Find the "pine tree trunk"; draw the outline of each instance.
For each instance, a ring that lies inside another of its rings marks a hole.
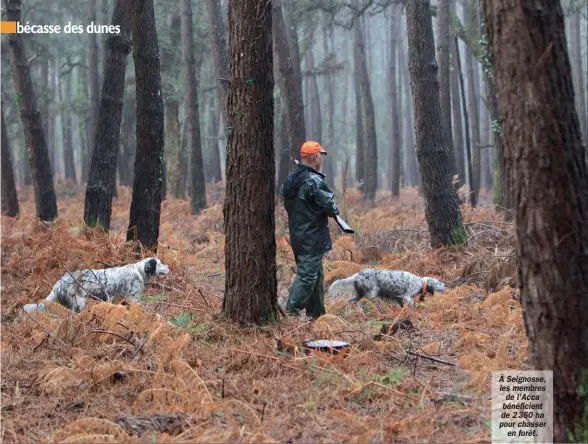
[[[82,164],[82,183],[87,182],[92,157],[98,122],[98,117],[100,105],[99,62],[97,33],[87,33],[88,37],[88,80],[90,103],[90,118],[88,128],[88,137],[87,150],[81,158]],[[88,0],[87,4],[88,24],[92,22],[97,23],[97,0]]]
[[[16,218],[19,216],[19,206],[16,189],[12,159],[8,136],[6,128],[4,113],[4,102],[3,99],[0,107],[1,119],[1,143],[0,147],[1,151],[0,155],[1,165],[1,213],[6,216]]]
[[[585,300],[588,289],[588,223],[588,173],[581,139],[579,118],[574,106],[574,94],[562,10],[559,0],[485,0],[484,4],[498,97],[504,141],[504,160],[513,206],[516,211],[518,274],[525,325],[531,348],[531,361],[535,370],[553,370],[554,427],[553,442],[585,442],[588,410],[588,305]]]
[[[119,181],[120,185],[125,186],[132,187],[134,178],[133,175],[133,166],[135,161],[136,143],[136,94],[133,88],[128,87],[125,92],[123,108],[121,132],[121,147],[118,161]]]
[[[210,167],[209,172],[212,184],[222,181],[221,162],[219,148],[219,127],[218,110],[219,106],[216,104],[220,101],[217,100],[211,95],[209,110],[209,120],[210,130],[209,132],[211,139],[209,143],[209,163]]]
[[[459,78],[459,72],[457,64],[457,47],[455,41],[455,34],[453,32],[451,46],[451,70],[450,74],[452,110],[452,118],[455,161],[455,172],[458,176],[459,184],[463,184],[467,182],[464,148],[464,133],[462,111]],[[455,9],[452,2],[452,13],[455,13]]]
[[[28,61],[23,41],[22,34],[8,34],[8,39],[11,55],[11,66],[15,90],[19,97],[19,107],[21,120],[26,142],[29,161],[31,168],[35,199],[36,215],[41,221],[50,222],[57,218],[58,214],[52,174],[45,136],[42,124],[42,117],[38,109],[35,93],[30,74]],[[8,21],[20,22],[21,17],[21,0],[6,0],[6,14]]]
[[[328,146],[329,154],[325,160],[324,165],[324,174],[325,172],[327,182],[331,190],[335,191],[335,181],[334,156],[338,155],[335,145],[334,136],[335,103],[335,95],[334,74],[328,73],[325,77],[325,87],[327,99],[327,112],[328,120],[327,124],[326,145]],[[328,31],[326,26],[323,31],[323,49],[325,58],[332,56],[335,57],[335,52],[329,48]]]
[[[452,134],[451,95],[450,66],[450,0],[438,0],[437,7],[437,54],[439,69],[440,100],[442,123],[447,146],[449,150],[450,168],[452,176],[457,173],[455,157],[455,151]]]
[[[182,57],[184,68],[184,81],[186,97],[186,118],[190,135],[191,151],[191,214],[197,214],[207,206],[202,149],[198,91],[199,75],[202,62],[200,57],[197,65],[194,53],[194,47],[191,0],[180,0],[181,16],[181,31]]]
[[[580,41],[581,31],[581,20],[582,16],[578,6],[577,10],[573,12],[573,16],[571,18],[571,37],[570,41],[571,49],[571,59],[576,108],[577,109],[584,141],[588,140],[587,130],[585,126],[586,122],[586,105],[582,65],[582,46]]]
[[[40,64],[38,72],[39,76],[38,78],[40,87],[39,88],[39,110],[41,114],[42,124],[44,135],[45,133],[48,154],[52,173],[55,177],[55,159],[49,128],[49,60],[46,54],[40,57]]]
[[[273,122],[274,112],[273,89],[272,23],[271,2],[259,2],[251,0],[229,0],[229,30],[230,89],[228,97],[228,120],[229,134],[226,176],[227,187],[224,208],[225,236],[225,293],[222,310],[225,317],[242,325],[272,323],[277,317],[277,293],[275,225]]]
[[[69,106],[64,106],[64,104],[70,104],[73,94],[72,88],[73,72],[60,79],[58,91],[59,96],[59,100],[62,106],[61,111],[62,135],[63,144],[62,145],[63,153],[64,173],[66,181],[75,185],[77,182],[74,157],[73,129],[71,110]]]
[[[404,123],[404,135],[403,139],[405,142],[403,165],[404,163],[405,181],[406,184],[412,186],[420,186],[420,180],[414,141],[414,111],[412,97],[411,81],[408,67],[406,49],[404,45],[404,39],[401,39],[399,46],[399,59],[398,61],[403,73],[403,77],[405,94],[405,100],[407,105]]]
[[[389,93],[391,110],[390,115],[391,141],[390,139],[388,162],[388,175],[389,181],[388,186],[391,191],[393,196],[398,196],[400,191],[401,136],[400,132],[399,109],[399,99],[397,79],[397,48],[399,43],[400,19],[399,12],[394,5],[391,14],[391,30],[389,64]]]
[[[228,68],[229,70],[225,27],[223,21],[220,0],[206,0],[207,13],[208,19],[208,26],[211,46],[215,69],[214,69],[217,88],[217,94],[223,119],[226,123],[226,113],[228,86]]]
[[[50,70],[51,74],[50,79],[51,85],[48,97],[48,104],[49,116],[47,124],[48,138],[48,148],[50,155],[50,160],[54,174],[59,171],[57,159],[58,159],[58,147],[56,134],[57,130],[56,120],[57,114],[55,110],[56,90],[58,90],[59,86],[58,80],[59,70],[56,59],[52,59],[50,66]]]
[[[363,192],[364,188],[365,168],[365,147],[364,110],[361,89],[361,75],[360,60],[362,56],[361,51],[361,42],[356,36],[353,40],[354,80],[355,107],[356,127],[355,168],[355,179],[358,184],[359,189]]]
[[[363,31],[361,24],[361,20],[357,20],[354,25],[355,31],[355,38],[359,45],[355,47],[359,53],[360,86],[362,99],[364,106],[366,127],[365,125],[366,144],[364,154],[364,180],[365,184],[363,188],[364,195],[368,201],[374,201],[378,184],[378,156],[374,106],[371,91],[369,75],[365,53],[365,47]]]
[[[415,115],[415,127],[417,154],[422,181],[423,194],[426,201],[425,214],[429,229],[432,248],[437,249],[444,245],[466,244],[467,235],[463,225],[456,192],[451,182],[451,172],[449,162],[449,150],[446,144],[442,124],[436,63],[431,63],[435,56],[430,0],[407,0],[406,10],[409,50],[409,66]]]
[[[288,29],[285,21],[283,8],[280,0],[273,0],[272,5],[272,21],[273,25],[272,32],[276,51],[278,72],[281,78],[278,84],[286,113],[287,132],[289,136],[290,156],[288,163],[288,172],[292,172],[295,167],[294,159],[299,159],[299,151],[307,136],[307,132],[304,115],[305,103],[303,99],[302,80],[300,73],[300,66],[299,57],[294,55],[294,50],[289,42]],[[285,180],[285,176],[280,176],[278,180],[280,184]],[[281,168],[282,174],[285,169]],[[298,60],[298,66],[295,65]]]
[[[166,137],[166,145],[165,150],[167,154],[167,178],[172,196],[178,199],[185,199],[185,194],[179,171],[180,169],[180,160],[181,140],[179,114],[179,104],[177,100],[173,99],[167,99],[164,106],[165,111],[166,129],[165,133]]]
[[[146,249],[156,251],[159,236],[161,203],[161,189],[164,171],[164,114],[161,82],[159,48],[156,27],[153,0],[132,0],[132,21],[133,55],[136,79],[136,150],[132,199],[127,237],[127,241],[136,240]]]
[[[91,166],[86,187],[84,215],[84,222],[91,227],[100,226],[107,232],[110,228],[112,209],[112,201],[116,186],[116,171],[119,148],[127,61],[133,45],[131,31],[131,4],[126,0],[116,0],[112,18],[112,26],[120,26],[120,33],[108,35],[106,42],[104,77],[96,132],[92,152]]]
[[[468,112],[470,119],[470,140],[472,156],[472,176],[473,182],[470,183],[470,195],[472,207],[476,207],[480,188],[480,173],[481,169],[480,148],[480,139],[479,120],[478,103],[475,78],[477,60],[469,49],[466,49],[466,72],[468,87]]]

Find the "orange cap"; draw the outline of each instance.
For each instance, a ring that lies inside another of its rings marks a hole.
[[[303,157],[314,154],[319,153],[327,154],[327,153],[321,146],[318,142],[312,141],[306,141],[302,146],[300,150],[301,156]]]

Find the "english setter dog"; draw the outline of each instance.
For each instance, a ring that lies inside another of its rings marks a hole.
[[[89,299],[96,299],[101,301],[110,302],[115,297],[120,296],[136,303],[139,302],[149,280],[156,275],[164,275],[169,273],[169,267],[156,258],[151,257],[132,264],[117,267],[102,269],[86,269],[64,274],[54,286],[50,294],[46,297],[45,301],[55,301],[76,313],[80,312],[86,308]],[[45,311],[47,307],[45,303],[26,304],[23,309],[28,313],[36,311]]]
[[[345,279],[340,279],[332,283],[328,291],[328,297],[334,298],[354,296],[348,301],[358,303],[363,297],[372,300],[379,298],[393,302],[401,307],[407,304],[414,306],[416,297],[420,295],[422,301],[426,294],[432,294],[445,291],[446,287],[441,281],[432,277],[420,277],[406,271],[378,269],[369,268],[361,271]],[[376,300],[377,307],[382,310]]]

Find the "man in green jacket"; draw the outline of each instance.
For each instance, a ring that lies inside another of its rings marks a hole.
[[[325,176],[320,171],[322,164],[322,156],[328,154],[318,142],[308,141],[303,144],[300,151],[301,159],[298,168],[287,177],[280,190],[284,200],[284,205],[288,215],[290,240],[297,266],[296,278],[291,288],[286,311],[294,315],[300,315],[300,310],[306,309],[306,316],[315,319],[325,314],[323,283],[324,278],[322,260],[324,255],[332,249],[330,234],[328,224],[328,217],[334,217],[339,213],[333,194],[324,181]]]

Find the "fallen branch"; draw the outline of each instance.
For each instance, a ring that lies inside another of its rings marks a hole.
[[[204,295],[201,289],[198,289],[198,292],[201,296],[205,302],[208,307],[211,307],[210,303],[208,301]]]
[[[105,334],[109,334],[117,337],[129,343],[134,346],[137,346],[137,344],[127,338],[123,337],[123,336],[111,331],[96,329],[94,329],[90,331],[90,333]]]
[[[428,359],[435,362],[451,366],[456,366],[456,364],[448,361],[441,360],[441,359],[425,355],[409,351],[406,351],[407,354],[419,357],[426,359]]]

